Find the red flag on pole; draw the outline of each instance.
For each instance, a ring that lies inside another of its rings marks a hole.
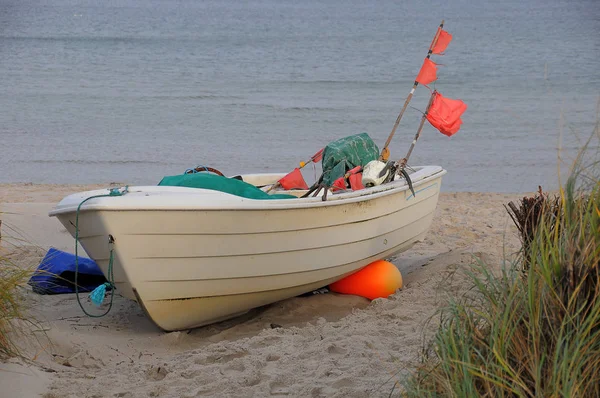
[[[307,189],[309,188],[304,179],[301,172],[300,172],[299,168],[295,168],[292,172],[289,173],[278,181],[281,186],[286,190],[297,189]]]
[[[466,110],[467,106],[463,101],[446,98],[436,91],[433,92],[434,98],[427,114],[427,120],[444,135],[451,136],[459,130],[462,123],[461,116]]]
[[[439,54],[443,53],[452,39],[452,35],[448,33],[448,32],[440,28],[438,28],[439,34],[437,41],[432,51],[433,54]]]
[[[359,190],[365,188],[362,182],[362,166],[357,166],[352,169],[348,171],[345,175],[335,180],[332,187],[332,191],[337,192],[335,191],[343,190],[347,189],[346,184],[346,179],[347,177],[349,182],[352,190]]]
[[[421,84],[426,85],[436,80],[437,78],[436,71],[437,73],[437,67],[435,63],[428,58],[425,58],[422,66],[416,79],[417,82]]]
[[[322,159],[324,148],[320,150],[311,157],[311,161],[315,163],[318,163]]]

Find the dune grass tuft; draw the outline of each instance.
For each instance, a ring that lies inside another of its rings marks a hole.
[[[0,360],[19,355],[19,350],[13,340],[19,332],[18,327],[15,321],[24,319],[23,300],[20,289],[32,272],[16,265],[9,257],[0,255]]]
[[[515,263],[494,274],[482,261],[472,265],[467,274],[474,288],[461,298],[455,298],[441,311],[442,323],[431,344],[425,352],[423,363],[406,382],[404,395],[410,397],[445,396],[455,397],[472,396],[497,397],[552,396],[583,397],[600,396],[600,183],[597,178],[580,183],[582,174],[575,172],[557,197],[549,197],[540,191],[534,198],[524,198],[519,205],[509,204],[509,212],[521,234],[522,250]]]

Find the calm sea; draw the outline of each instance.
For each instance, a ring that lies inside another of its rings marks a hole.
[[[462,129],[451,139],[426,126],[411,159],[412,164],[439,164],[448,170],[443,190],[517,192],[556,187],[559,156],[565,169],[583,140],[593,132],[600,98],[600,2],[596,0],[439,1],[289,0],[122,0],[118,1],[76,0],[0,0],[0,182],[156,184],[164,175],[177,174],[198,164],[209,165],[231,175],[243,171],[287,171],[331,140],[366,131],[382,146],[412,85],[440,19],[454,38],[445,55],[432,58],[440,65],[436,88],[447,97],[463,99],[469,106]],[[430,91],[420,86],[391,146],[392,157],[403,157],[414,135]],[[307,179],[312,179],[313,169],[307,168]]]

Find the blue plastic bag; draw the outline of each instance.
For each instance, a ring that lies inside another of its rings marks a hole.
[[[54,294],[75,293],[74,279],[75,273],[75,255],[52,248],[50,248],[35,272],[27,283],[32,286],[34,292],[41,294]],[[104,275],[96,263],[89,258],[78,256],[78,283],[80,292],[90,292],[100,285],[106,282]]]

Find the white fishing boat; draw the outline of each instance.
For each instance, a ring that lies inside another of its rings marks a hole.
[[[429,60],[431,55],[443,53],[451,38],[441,22],[430,46],[427,56],[392,130],[381,152],[366,133],[346,137],[331,143],[311,157],[308,162],[322,162],[322,175],[309,190],[298,167],[288,174],[251,174],[227,178],[218,171],[200,167],[178,176],[167,177],[157,186],[130,187],[127,192],[102,190],[79,193],[64,198],[49,215],[57,217],[97,263],[119,294],[137,301],[157,326],[168,331],[192,328],[235,316],[250,309],[317,289],[336,281],[379,259],[384,259],[409,248],[424,237],[431,224],[445,171],[439,166],[408,167],[408,160],[426,121],[448,137],[458,132],[462,121],[460,117],[467,107],[462,101],[444,97],[434,90],[407,155],[396,162],[389,161],[389,144],[418,84],[428,84],[436,79],[435,64]],[[217,172],[218,177],[201,171]]]
[[[137,301],[157,326],[168,331],[192,328],[232,317],[254,308],[314,290],[332,283],[378,259],[386,258],[409,248],[424,237],[431,224],[445,170],[438,166],[415,167],[410,174],[415,194],[411,192],[405,179],[400,179],[381,185],[350,192],[329,193],[325,202],[321,196],[289,199],[256,200],[208,189],[168,186],[131,186],[126,194],[87,199],[93,196],[108,194],[108,190],[81,192],[66,197],[51,211],[74,237],[78,212],[78,240],[107,276],[111,248],[114,254],[114,284],[118,294]],[[286,174],[253,174],[240,176],[244,182],[258,186],[274,184]],[[307,192],[292,191],[297,197]]]

